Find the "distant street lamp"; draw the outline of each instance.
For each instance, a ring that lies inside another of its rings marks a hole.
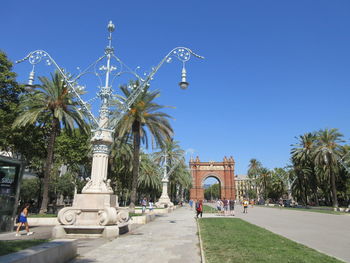
[[[174,205],[171,201],[168,194],[168,186],[169,178],[170,174],[174,171],[175,168],[170,170],[168,173],[167,157],[167,153],[165,151],[164,156],[164,171],[163,176],[161,181],[162,183],[162,192],[160,197],[158,201],[155,205],[158,207],[173,207]],[[172,167],[177,167],[178,163],[177,163]]]
[[[152,68],[151,72],[144,78],[131,69],[120,59],[114,53],[114,49],[112,45],[112,34],[115,29],[115,25],[110,21],[107,27],[109,33],[108,44],[103,55],[75,77],[64,71],[46,51],[38,50],[31,52],[23,59],[16,62],[19,63],[28,60],[33,66],[32,70],[29,75],[28,85],[32,87],[34,83],[35,73],[35,66],[43,60],[49,65],[54,65],[63,78],[68,88],[76,97],[80,106],[80,110],[88,117],[93,135],[91,142],[93,146],[93,156],[91,178],[82,190],[82,194],[76,194],[72,207],[67,207],[61,210],[58,216],[59,222],[64,226],[68,225],[75,226],[79,230],[79,226],[94,225],[98,225],[102,226],[123,224],[128,220],[128,216],[125,210],[120,209],[118,206],[117,196],[113,195],[113,191],[110,185],[110,181],[107,177],[107,169],[111,146],[113,142],[113,134],[117,125],[138,97],[150,83],[156,73],[165,62],[170,63],[173,57],[182,62],[182,71],[180,84],[181,89],[187,89],[188,85],[185,64],[193,55],[198,58],[203,58],[188,48],[184,47],[177,47],[171,50],[160,62],[157,66]],[[96,118],[90,109],[89,101],[85,101],[81,98],[80,93],[85,87],[78,85],[78,79],[89,73],[94,74],[100,81],[99,91],[96,98],[101,99],[101,105],[99,111],[99,116]],[[113,94],[112,85],[115,78],[125,73],[131,73],[139,81],[139,86],[130,87],[132,92],[129,98],[125,101],[121,101],[118,96]],[[53,233],[57,236],[63,236],[57,232],[63,233],[62,228]],[[112,58],[116,61],[118,66],[112,65]],[[117,106],[112,105],[112,101],[117,101]],[[64,233],[68,232],[67,228],[63,227]],[[106,59],[106,64],[100,63]],[[113,106],[117,108],[113,110]],[[110,235],[105,233],[102,235]]]

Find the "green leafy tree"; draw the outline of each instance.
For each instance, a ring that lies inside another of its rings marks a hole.
[[[40,192],[41,189],[40,184],[40,179],[36,177],[37,178],[33,178],[23,179],[21,183],[20,196],[20,200],[22,204],[36,202],[40,201],[38,199],[41,193]]]
[[[44,124],[50,127],[50,134],[47,143],[47,156],[44,169],[43,188],[42,205],[41,203],[40,213],[47,212],[49,186],[50,180],[50,173],[52,168],[54,149],[55,140],[61,129],[61,126],[69,130],[73,130],[77,124],[82,130],[86,130],[86,124],[83,116],[78,109],[73,93],[68,92],[67,84],[57,70],[52,76],[51,80],[45,77],[39,77],[42,84],[33,91],[24,95],[21,99],[20,110],[20,114],[15,121],[13,126],[18,127],[25,126],[37,123],[41,119],[50,120],[50,123]]]
[[[128,141],[120,140],[115,140],[111,147],[111,155],[109,159],[108,171],[108,175],[112,182],[112,187],[114,188],[114,192],[118,195],[120,201],[125,205],[130,198],[130,192],[132,179],[133,161],[133,147],[132,142]]]
[[[13,63],[9,61],[6,55],[3,51],[0,51],[0,150],[8,152],[14,152],[14,142],[13,131],[11,127],[14,119],[18,116],[17,109],[19,102],[19,95],[25,90],[16,82],[16,74],[12,70]]]
[[[216,183],[207,188],[204,192],[204,196],[206,200],[212,200],[219,199],[220,197],[220,184],[218,183]]]
[[[287,191],[288,178],[288,174],[286,170],[282,168],[274,168],[271,172],[271,181],[269,189],[269,197],[275,200],[277,200],[286,197]]]
[[[131,190],[130,199],[130,208],[134,210],[137,196],[137,189],[140,161],[140,153],[141,141],[147,150],[148,147],[148,136],[152,138],[152,147],[158,147],[164,144],[164,141],[172,136],[173,132],[168,119],[171,117],[167,114],[158,110],[165,108],[165,106],[159,105],[154,100],[161,95],[158,91],[149,91],[149,85],[142,92],[132,105],[130,109],[120,121],[116,131],[119,136],[127,139],[132,138],[133,142],[133,165]],[[139,82],[133,82],[128,86],[121,86],[121,89],[126,99],[129,98],[132,92],[133,88],[138,86]]]

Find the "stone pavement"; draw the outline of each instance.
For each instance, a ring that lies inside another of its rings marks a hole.
[[[255,206],[252,208],[249,206],[247,215],[242,213],[243,209],[240,205],[235,207],[236,216],[231,218],[240,218],[246,221],[264,228],[275,233],[319,251],[347,262],[350,262],[350,215],[337,215],[313,212],[274,208],[262,207]],[[216,217],[216,215],[204,214],[204,217]]]
[[[34,226],[29,228],[30,231],[34,232],[34,234],[29,236],[26,235],[25,227],[20,228],[23,229],[19,232],[21,235],[22,236],[18,237],[15,236],[16,232],[12,232],[2,233],[0,235],[0,240],[17,240],[22,239],[20,240],[39,239],[51,239],[52,234],[51,234],[53,226],[37,226],[39,227]],[[14,230],[16,229],[15,227]]]
[[[186,207],[175,209],[172,213],[157,216],[155,220],[147,224],[132,231],[128,234],[119,237],[79,257],[71,263],[110,262],[121,262],[125,263],[130,262],[175,263],[179,262],[184,263],[197,263],[201,262],[199,243],[197,232],[197,226],[193,211]]]

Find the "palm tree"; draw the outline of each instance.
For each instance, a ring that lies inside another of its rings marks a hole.
[[[185,192],[187,192],[191,189],[192,183],[192,179],[190,171],[187,166],[185,162],[185,161],[184,157],[176,167],[174,171],[170,174],[169,178],[169,182],[171,187],[171,190],[170,194],[175,202],[177,199],[181,201],[184,199]]]
[[[74,99],[74,95],[68,91],[67,85],[61,75],[57,71],[52,75],[51,73],[51,80],[45,77],[38,77],[42,84],[30,93],[26,94],[21,98],[20,111],[20,115],[14,122],[13,127],[18,127],[25,126],[36,123],[40,119],[47,119],[51,122],[47,124],[50,128],[50,132],[47,144],[47,156],[44,170],[43,191],[40,213],[47,212],[49,186],[50,180],[50,175],[53,162],[54,147],[55,139],[60,131],[62,126],[68,130],[73,130],[76,123],[82,130],[86,131],[87,126],[81,113],[77,107],[77,103]]]
[[[171,117],[167,114],[159,111],[159,110],[166,107],[153,102],[160,95],[159,91],[149,91],[149,85],[142,92],[132,105],[128,111],[118,124],[116,131],[119,137],[123,137],[127,139],[132,138],[133,142],[133,164],[132,179],[130,201],[130,208],[132,211],[135,207],[138,177],[139,173],[140,157],[140,153],[141,141],[148,149],[148,136],[150,133],[152,140],[152,147],[159,147],[163,145],[165,140],[173,135],[173,131],[168,120]],[[128,86],[122,86],[120,87],[126,99],[129,98],[133,90],[134,89],[129,87],[136,87],[140,84],[137,82],[133,82]]]
[[[336,181],[336,174],[339,170],[339,164],[338,160],[341,160],[342,150],[343,147],[339,144],[345,141],[342,140],[343,135],[337,131],[338,129],[333,128],[331,129],[320,130],[317,134],[317,141],[315,151],[315,164],[322,168],[325,173],[327,173],[329,179],[330,179],[332,198],[333,207],[336,208],[338,207],[338,203]]]
[[[303,185],[304,189],[304,195],[306,200],[307,198],[307,188],[311,188],[315,201],[316,205],[319,206],[317,191],[318,181],[317,179],[314,161],[314,152],[316,144],[316,140],[317,136],[313,133],[306,133],[303,135],[299,136],[299,142],[292,146],[296,146],[291,150],[292,162],[296,170],[300,180],[302,180],[300,176],[303,176],[304,183],[299,185]],[[303,175],[300,175],[302,171]],[[308,203],[305,199],[306,204]]]
[[[268,181],[270,174],[271,173],[269,169],[265,168],[261,168],[259,172],[259,175],[258,180],[260,183],[261,187],[263,190],[263,195],[265,202],[268,196]]]
[[[154,200],[156,196],[161,190],[162,183],[161,182],[161,175],[160,170],[158,165],[154,162],[149,154],[141,153],[140,172],[138,179],[138,187],[139,191],[142,191],[152,197]]]
[[[259,175],[260,169],[261,171],[262,166],[261,162],[254,158],[249,161],[248,170],[248,179],[249,177],[252,184],[253,182],[253,186],[255,193],[256,191],[256,196],[258,196],[257,179],[257,178]]]

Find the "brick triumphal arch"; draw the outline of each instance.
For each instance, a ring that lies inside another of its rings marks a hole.
[[[192,188],[190,191],[190,198],[193,200],[197,200],[204,199],[204,187],[203,189],[204,182],[208,177],[212,177],[216,178],[220,182],[221,190],[221,199],[225,198],[231,200],[236,198],[235,194],[234,164],[235,165],[234,158],[233,160],[232,155],[230,158],[224,157],[223,162],[200,162],[198,155],[195,160],[191,158],[190,162],[190,166],[192,178]]]

